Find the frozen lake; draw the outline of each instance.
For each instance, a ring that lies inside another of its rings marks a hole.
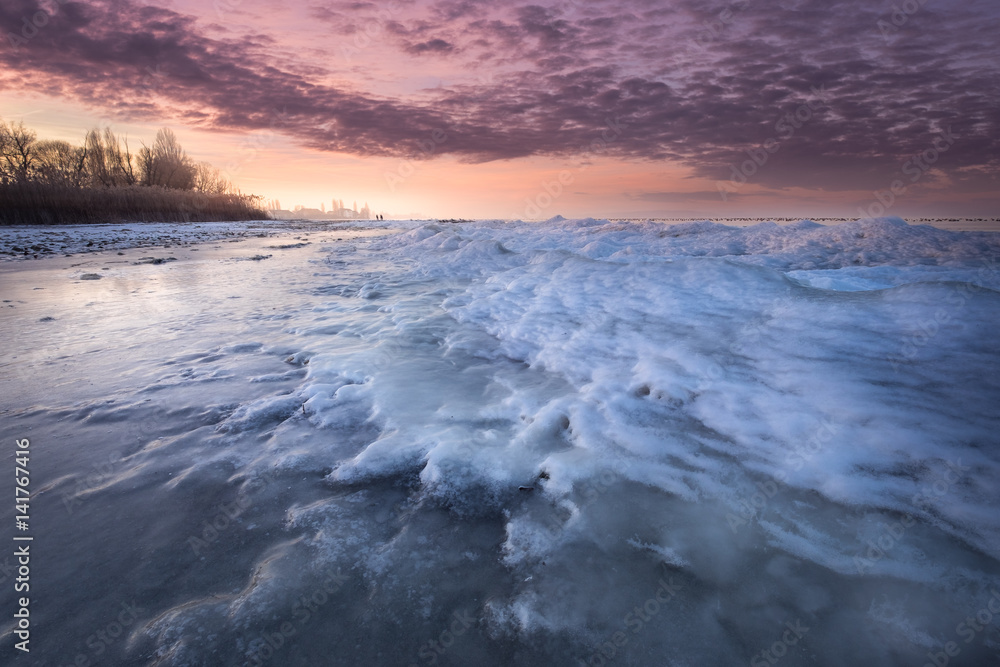
[[[824,227],[810,222],[748,226],[550,220],[545,223],[389,223],[382,229],[326,224],[281,229],[277,224],[96,227],[90,253],[77,229],[49,228],[49,246],[73,255],[0,262],[0,402],[8,470],[14,470],[14,439],[31,441],[31,652],[16,663],[44,665],[858,665],[993,664],[1000,652],[1000,233],[946,231],[889,218]],[[14,657],[12,556],[0,556],[1,661]],[[5,244],[25,248],[30,232],[0,229]],[[14,526],[13,502],[0,508],[5,526]]]

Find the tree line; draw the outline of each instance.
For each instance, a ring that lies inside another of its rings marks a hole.
[[[5,184],[30,182],[64,186],[98,188],[136,185],[195,191],[213,194],[233,193],[233,186],[217,169],[207,162],[194,162],[184,151],[172,130],[166,127],[158,131],[151,146],[142,143],[135,152],[127,138],[117,134],[109,127],[102,130],[96,128],[87,132],[81,145],[75,146],[64,140],[38,139],[36,132],[26,127],[22,121],[9,123],[0,118],[0,183]]]
[[[181,146],[175,134],[167,127],[158,131],[151,145],[140,142],[137,149],[124,137],[107,128],[88,130],[81,146],[62,140],[38,139],[37,134],[20,122],[7,122],[0,118],[0,224],[54,224],[124,220],[143,221],[210,221],[268,219],[268,213],[260,207],[260,197],[242,194],[210,163],[193,161]]]

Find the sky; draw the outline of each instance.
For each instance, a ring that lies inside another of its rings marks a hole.
[[[281,3],[258,0],[178,0],[151,5],[140,1],[0,0],[0,118],[23,121],[44,137],[80,141],[87,128],[109,125],[135,142],[150,141],[159,127],[171,127],[194,159],[213,162],[243,191],[313,208],[339,198],[393,217],[546,218],[553,217],[862,217],[867,215],[1000,217],[1000,4],[993,0],[734,0],[583,0],[486,2],[477,0],[310,1]]]

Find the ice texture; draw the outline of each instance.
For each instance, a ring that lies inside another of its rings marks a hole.
[[[965,664],[987,664],[998,655],[1000,622],[960,627],[966,618],[1000,603],[1000,246],[1000,234],[947,231],[886,217],[827,226],[809,222],[732,227],[707,221],[677,224],[554,219],[544,222],[393,222],[394,233],[290,251],[309,258],[308,268],[277,258],[240,271],[268,271],[266,282],[244,288],[250,300],[270,289],[268,301],[196,321],[207,357],[161,349],[191,370],[115,390],[127,420],[136,417],[139,397],[157,391],[189,422],[146,445],[87,494],[109,499],[146,483],[156,492],[135,502],[205,506],[206,498],[231,498],[238,540],[232,550],[203,545],[219,574],[202,557],[163,563],[183,582],[177,595],[146,586],[148,613],[120,655],[139,664],[399,664],[694,665],[721,664],[922,664],[957,641]],[[184,543],[184,529],[164,527],[163,542]],[[296,632],[268,643],[284,621]],[[154,339],[146,339],[140,355],[157,355]],[[73,469],[66,469],[60,488],[73,489]],[[81,409],[49,403],[54,415]]]

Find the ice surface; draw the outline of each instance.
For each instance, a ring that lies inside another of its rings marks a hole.
[[[150,328],[133,332],[120,312],[95,330],[119,335],[131,361],[100,353],[85,361],[87,342],[66,338],[71,377],[98,370],[129,375],[100,394],[76,385],[28,404],[10,397],[3,406],[26,426],[43,419],[114,424],[142,419],[153,396],[160,418],[97,485],[78,484],[92,464],[79,454],[62,453],[53,469],[53,492],[88,504],[129,502],[158,529],[138,536],[110,528],[107,540],[163,550],[160,575],[124,559],[125,592],[110,593],[100,574],[74,599],[140,597],[148,611],[115,653],[122,660],[163,664],[695,664],[843,664],[921,664],[951,641],[960,641],[964,664],[987,664],[1000,646],[996,622],[965,643],[956,625],[986,606],[1000,586],[1000,348],[1000,234],[944,231],[891,217],[825,226],[807,221],[736,228],[705,221],[675,225],[555,219],[546,222],[394,223],[395,233],[306,246],[287,244],[266,262],[216,265],[185,260],[158,268],[184,310],[147,310]],[[225,540],[191,544],[191,529],[223,512]],[[148,268],[129,264],[85,288],[114,290]],[[789,624],[808,628],[801,640],[764,654],[781,642]],[[16,352],[30,342],[4,320]],[[168,505],[187,519],[154,521]],[[285,621],[293,631],[274,647],[273,634]],[[90,655],[83,621],[78,650]],[[185,288],[208,301],[195,308]]]

